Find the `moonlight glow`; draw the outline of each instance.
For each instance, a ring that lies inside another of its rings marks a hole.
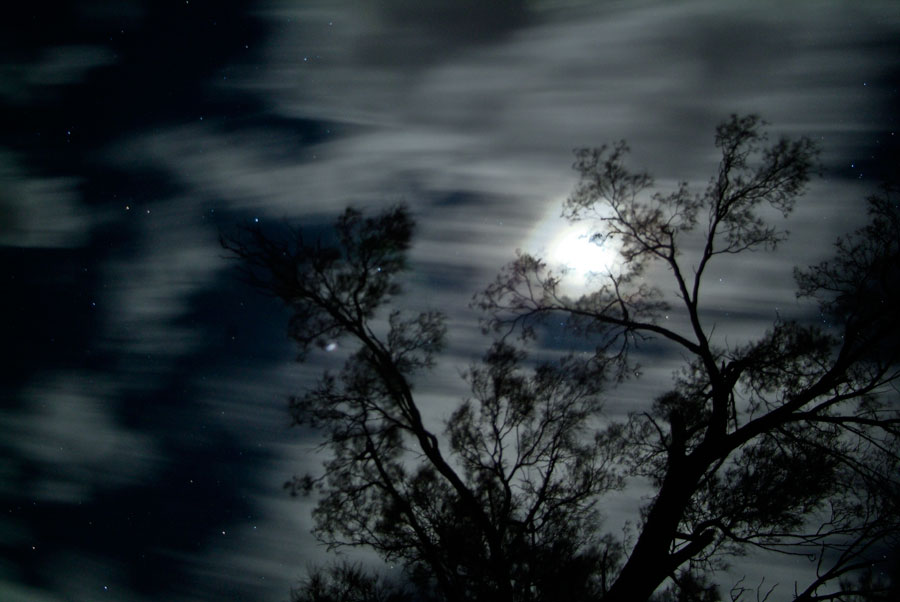
[[[591,240],[591,230],[583,225],[575,225],[564,227],[554,239],[549,248],[550,254],[549,261],[563,265],[576,276],[584,277],[592,273],[606,273],[613,268],[617,259],[617,254],[610,247],[610,242],[598,243]]]
[[[537,226],[524,250],[544,260],[552,271],[565,274],[562,283],[564,290],[569,293],[585,292],[588,287],[588,282],[592,274],[602,275],[614,271],[621,260],[614,241],[593,242],[590,235],[595,232],[600,225],[589,222],[580,222],[573,224],[560,217],[554,210]]]

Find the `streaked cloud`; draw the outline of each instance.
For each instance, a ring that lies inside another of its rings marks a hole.
[[[20,462],[34,464],[40,467],[38,478],[28,480],[30,491],[15,491],[17,496],[55,502],[90,503],[100,489],[127,486],[149,480],[163,459],[150,435],[135,429],[124,429],[110,413],[120,393],[120,386],[107,375],[74,372],[69,374],[59,373],[34,379],[34,385],[19,395],[21,409],[6,414],[2,420],[4,430],[7,434],[5,444],[12,448]],[[21,482],[20,474],[8,483]]]
[[[14,153],[0,148],[0,245],[19,247],[69,248],[82,246],[86,242],[88,233],[96,220],[96,215],[80,202],[77,178],[64,176],[48,177],[31,172]]]

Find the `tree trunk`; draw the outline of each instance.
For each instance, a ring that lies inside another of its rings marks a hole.
[[[604,598],[602,602],[642,602],[648,599],[653,593],[683,560],[673,558],[670,549],[682,517],[704,471],[683,464],[679,467],[670,468],[628,561]]]

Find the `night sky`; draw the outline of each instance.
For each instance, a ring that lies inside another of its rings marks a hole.
[[[864,199],[900,162],[900,2],[607,2],[498,0],[96,1],[22,2],[6,8],[0,21],[0,310],[6,358],[0,365],[0,600],[43,602],[103,600],[284,600],[309,565],[328,558],[311,534],[310,501],[292,499],[281,487],[285,480],[318,466],[315,434],[290,428],[286,401],[332,360],[322,354],[299,366],[285,330],[287,312],[240,281],[217,237],[247,223],[289,223],[320,231],[348,204],[371,211],[404,200],[418,220],[405,306],[449,314],[449,346],[435,372],[419,383],[426,415],[437,432],[461,394],[458,372],[487,347],[468,302],[520,248],[577,267],[577,236],[557,216],[575,181],[571,149],[628,139],[633,167],[648,169],[662,188],[685,179],[700,191],[715,168],[714,126],[732,113],[760,113],[773,135],[810,136],[821,146],[821,173],[785,225],[793,234],[777,253],[745,255],[710,279],[705,317],[731,344],[760,333],[777,315],[801,315],[810,309],[794,300],[791,268],[827,258],[833,238],[864,222]],[[612,419],[648,404],[665,387],[681,358],[650,344],[643,376],[608,394],[607,412]],[[782,581],[782,600],[792,591],[787,570],[749,557],[734,572]],[[612,502],[606,512],[612,524],[627,517],[644,491],[634,488]],[[549,337],[542,344],[564,346],[569,342]]]

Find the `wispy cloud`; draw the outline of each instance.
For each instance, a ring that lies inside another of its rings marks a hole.
[[[15,491],[16,496],[66,503],[90,503],[101,489],[128,486],[148,481],[164,459],[150,435],[135,429],[124,429],[111,414],[110,410],[118,399],[122,386],[107,374],[68,373],[57,373],[34,379],[34,384],[19,395],[21,410],[7,413],[2,419],[3,429],[7,434],[5,444],[12,448],[19,462],[39,466],[38,479],[28,479],[30,491]]]

